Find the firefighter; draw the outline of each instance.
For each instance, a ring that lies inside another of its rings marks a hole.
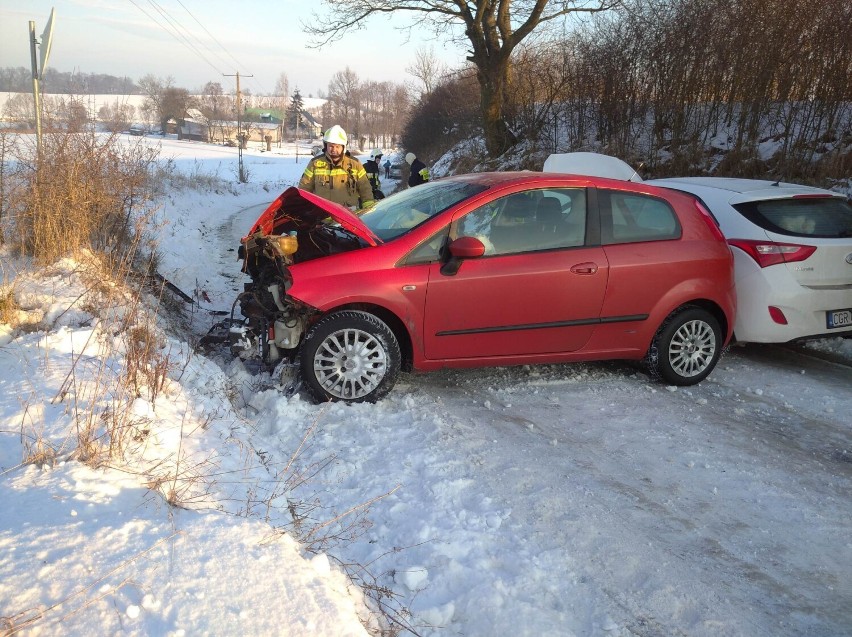
[[[430,172],[426,165],[416,157],[414,153],[410,152],[405,155],[405,161],[410,165],[410,175],[408,181],[409,188],[428,182],[430,179]]]
[[[384,198],[384,194],[381,190],[380,175],[380,162],[384,152],[377,148],[371,151],[369,160],[364,163],[364,167],[368,178],[371,184],[373,195],[376,200]]]
[[[370,184],[363,166],[358,160],[345,154],[348,139],[345,131],[338,125],[334,125],[326,131],[323,137],[324,152],[310,160],[300,180],[298,187],[353,210],[364,208],[374,205],[375,201]]]

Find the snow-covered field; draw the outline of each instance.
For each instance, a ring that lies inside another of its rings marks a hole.
[[[199,302],[186,310],[189,332],[163,341],[173,368],[159,398],[134,402],[137,464],[95,470],[70,460],[51,467],[18,464],[34,433],[62,448],[78,399],[67,394],[68,381],[107,376],[122,365],[119,351],[95,347],[98,324],[75,304],[84,287],[75,263],[64,262],[36,277],[18,269],[5,252],[2,275],[11,276],[32,314],[44,313],[36,329],[0,332],[0,629],[36,618],[20,635],[361,635],[380,626],[374,601],[377,596],[416,634],[474,636],[837,636],[852,632],[852,339],[823,339],[798,352],[770,347],[734,347],[702,385],[684,390],[654,384],[635,368],[619,363],[561,365],[403,375],[389,397],[375,405],[314,405],[299,395],[283,396],[274,380],[223,358],[201,356],[188,345],[218,318],[208,310],[228,310],[243,282],[234,248],[265,205],[303,172],[307,149],[246,150],[250,184],[236,184],[236,149],[158,138],[128,138],[127,143],[158,143],[179,172],[224,176],[232,185],[215,190],[167,192],[159,213],[162,274]],[[342,564],[364,584],[371,601],[342,575]],[[161,494],[170,494],[183,508],[169,507]]]

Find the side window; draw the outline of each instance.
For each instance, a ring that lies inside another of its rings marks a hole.
[[[446,244],[449,226],[447,226],[425,241],[412,250],[404,260],[401,265],[410,265],[434,263],[440,261],[442,250]]]
[[[541,189],[516,193],[493,201],[469,213],[456,222],[456,236],[476,236],[486,245],[486,255],[513,254],[580,246],[584,243],[586,219],[586,189],[571,189]]]
[[[668,203],[663,200],[646,195],[613,191],[600,191],[601,211],[601,236],[603,245],[611,244],[678,239],[681,235],[681,229],[677,216]]]
[[[538,225],[538,240],[540,249],[575,247],[584,245],[585,237],[587,212],[586,197],[586,190],[581,188],[543,189],[536,210],[536,221]]]
[[[494,247],[495,254],[510,254],[530,251],[535,249],[535,213],[538,200],[526,192],[513,194],[498,200],[499,208],[493,219],[491,230],[490,239]]]

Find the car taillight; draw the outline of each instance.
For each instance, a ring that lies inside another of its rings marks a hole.
[[[700,201],[696,200],[695,204],[702,218],[708,226],[716,239],[724,242],[725,238],[715,218],[712,214]]]
[[[803,261],[810,257],[816,250],[815,246],[781,243],[777,242],[739,239],[731,239],[727,242],[732,246],[741,249],[754,259],[761,268],[783,263],[787,263]]]

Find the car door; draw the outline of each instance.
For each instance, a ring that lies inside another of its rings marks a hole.
[[[484,256],[465,260],[454,274],[448,274],[440,263],[430,266],[424,325],[425,354],[430,360],[523,355],[576,351],[586,344],[597,324],[607,284],[608,268],[603,249],[598,246],[587,247],[584,240],[587,211],[585,189],[581,188],[525,190],[490,202],[454,220],[450,232],[450,237],[477,236],[487,248]],[[559,202],[559,219],[553,219],[553,207],[539,202]],[[550,214],[543,213],[549,206]]]
[[[684,281],[701,278],[703,270],[713,266],[708,256],[706,263],[701,257],[702,243],[681,241],[682,229],[679,219],[670,203],[658,197],[636,192],[621,192],[598,189],[598,199],[600,203],[601,239],[610,267],[610,284],[602,313],[602,317],[613,334],[622,330],[635,331],[638,323],[645,321],[663,299],[674,290],[681,289]]]

